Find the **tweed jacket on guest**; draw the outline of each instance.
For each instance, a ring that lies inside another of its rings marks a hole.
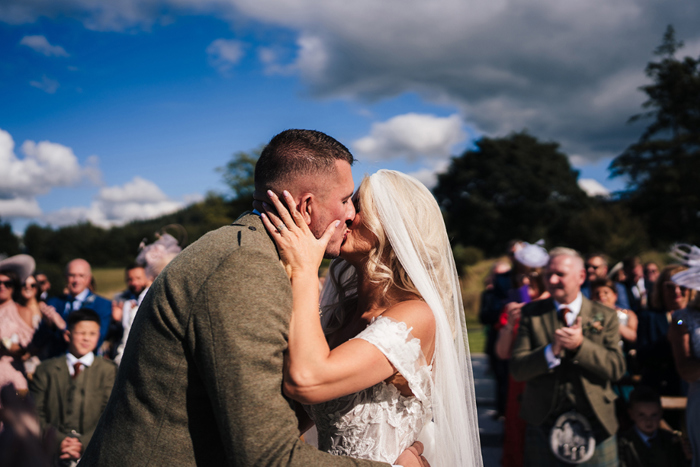
[[[334,456],[320,452],[300,441],[295,414],[282,394],[283,354],[287,348],[288,327],[292,308],[291,286],[274,245],[258,216],[250,214],[241,216],[234,224],[209,233],[188,247],[169,264],[154,282],[142,303],[132,326],[112,396],[81,462],[81,467],[144,466],[314,466],[387,465]]]
[[[615,311],[598,303],[590,301],[584,297],[579,315],[582,319],[583,343],[575,353],[567,352],[564,358],[573,364],[580,382],[593,411],[609,435],[615,433],[618,427],[613,403],[616,397],[611,387],[611,383],[621,378],[625,371],[625,361],[620,345],[619,322]],[[510,363],[510,370],[515,380],[528,382],[522,400],[521,417],[531,425],[539,426],[553,414],[557,400],[556,396],[564,368],[564,364],[549,369],[545,355],[545,347],[552,342],[555,330],[563,326],[552,299],[531,302],[522,309],[522,316]]]
[[[82,370],[85,386],[83,403],[80,409],[80,422],[78,427],[67,427],[66,422],[68,417],[66,401],[71,383],[71,376],[68,368],[66,356],[62,355],[45,361],[38,367],[29,384],[29,389],[34,400],[41,425],[44,430],[48,424],[57,430],[56,442],[58,447],[72,428],[81,434],[80,439],[84,449],[90,441],[91,437],[110,396],[118,367],[112,362],[96,357],[91,365]]]

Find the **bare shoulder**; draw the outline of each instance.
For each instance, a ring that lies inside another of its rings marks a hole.
[[[385,311],[382,315],[404,323],[413,328],[413,334],[420,338],[434,335],[435,331],[435,319],[432,311],[425,301],[417,300],[408,300],[397,303]]]

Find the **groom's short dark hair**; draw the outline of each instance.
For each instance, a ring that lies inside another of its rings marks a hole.
[[[256,164],[254,178],[256,190],[263,190],[273,188],[278,184],[288,182],[291,176],[306,175],[311,175],[321,172],[334,170],[336,160],[347,161],[351,166],[355,160],[349,150],[342,144],[333,138],[321,132],[313,130],[289,129],[274,136],[263,150],[259,159]]]

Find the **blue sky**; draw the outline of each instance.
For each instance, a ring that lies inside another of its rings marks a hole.
[[[332,135],[351,148],[361,162],[355,169],[356,180],[383,167],[413,173],[429,185],[436,171],[444,168],[450,156],[459,154],[479,135],[501,136],[524,129],[543,140],[559,141],[582,176],[609,189],[621,189],[624,181],[607,179],[610,159],[638,136],[640,128],[624,124],[627,118],[638,111],[644,96],[635,89],[645,82],[643,70],[669,21],[674,23],[690,55],[700,52],[697,8],[661,8],[658,2],[630,0],[617,10],[600,1],[567,10],[550,0],[535,1],[525,17],[505,0],[499,9],[491,2],[473,2],[474,11],[465,11],[462,2],[440,0],[428,11],[422,2],[356,4],[270,1],[253,4],[243,1],[125,1],[96,8],[87,0],[10,1],[0,9],[0,215],[20,233],[29,222],[63,225],[86,220],[107,226],[167,212],[202,198],[209,190],[225,191],[216,170],[236,151],[256,149],[276,133],[290,127],[318,129]]]

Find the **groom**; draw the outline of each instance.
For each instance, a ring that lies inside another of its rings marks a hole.
[[[161,466],[254,466],[286,465],[293,466],[378,466],[386,464],[334,456],[316,450],[300,441],[295,414],[282,394],[283,355],[287,347],[287,335],[292,306],[291,286],[273,243],[258,216],[248,212],[231,225],[211,232],[187,248],[158,276],[143,301],[135,318],[110,400],[79,465],[104,467],[142,465]],[[294,197],[311,230],[319,237],[333,220],[351,221],[355,214],[351,198],[354,188],[351,170],[353,155],[338,141],[318,131],[288,130],[274,137],[263,151],[255,169],[256,192],[289,190]],[[405,467],[425,465],[414,450],[406,450],[397,462]],[[338,256],[344,229],[337,229],[326,250],[329,257]]]

